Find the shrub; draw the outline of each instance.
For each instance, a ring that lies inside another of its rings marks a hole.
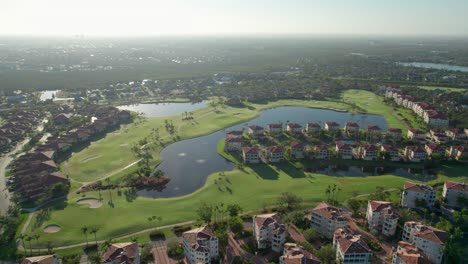
[[[151,241],[157,240],[161,240],[165,238],[165,234],[161,231],[159,230],[155,230],[151,232],[150,232],[149,236]]]

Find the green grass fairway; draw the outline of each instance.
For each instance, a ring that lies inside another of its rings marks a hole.
[[[468,89],[464,88],[447,87],[431,86],[418,86],[419,88],[427,90],[436,90],[436,89],[449,92],[467,92],[468,90]]]
[[[404,122],[402,117],[398,116],[398,111],[395,111],[392,107],[385,104],[382,97],[375,94],[371,92],[362,90],[348,90],[343,93],[342,98],[345,102],[354,103],[358,106],[364,109],[369,113],[385,116],[386,120],[389,127],[400,128],[405,132],[408,127]]]
[[[114,207],[109,205],[109,191],[102,191],[104,205],[97,209],[91,209],[84,205],[79,205],[75,202],[82,197],[73,192],[69,194],[67,204],[57,204],[45,221],[36,224],[35,217],[27,229],[27,234],[41,233],[40,243],[43,247],[47,241],[54,241],[54,246],[60,246],[84,242],[85,238],[80,231],[81,226],[99,226],[97,238],[101,240],[121,236],[152,227],[178,223],[196,219],[195,209],[202,203],[238,203],[246,211],[260,208],[273,203],[281,192],[289,191],[298,195],[308,202],[318,202],[325,198],[325,188],[331,184],[337,184],[341,189],[338,195],[338,200],[344,200],[356,194],[373,192],[376,186],[383,186],[387,188],[397,188],[402,186],[406,178],[390,175],[366,177],[333,177],[324,175],[305,173],[289,165],[271,166],[263,164],[211,175],[204,186],[192,194],[175,198],[156,199],[137,197],[134,193],[122,191],[121,196],[117,195],[117,190],[112,191]],[[129,149],[131,144],[148,135],[152,128],[158,128],[163,137],[168,136],[164,129],[164,118],[152,118],[140,124],[130,124],[94,143],[80,152],[73,155],[68,162],[70,176],[75,181],[85,182],[95,180],[115,172],[114,179],[123,175],[122,169],[135,160]],[[181,127],[178,136],[182,139],[203,135],[255,117],[264,109],[283,105],[351,109],[349,104],[333,102],[315,101],[285,100],[262,104],[249,104],[249,108],[237,108],[229,107],[221,109],[221,113],[215,113],[212,108],[200,109],[194,113],[195,122],[181,120],[180,116],[172,117],[175,127]],[[407,128],[405,124],[391,107],[384,105],[381,97],[367,91],[349,90],[343,94],[344,101],[355,104],[371,113],[384,115],[391,127]],[[465,175],[463,166],[447,163],[442,166],[443,170],[436,182],[448,178],[461,179],[460,175]],[[56,224],[62,227],[60,232],[53,234],[44,234],[41,229],[50,224]],[[147,220],[152,216],[162,216],[162,221],[156,222]],[[158,153],[163,147],[159,146],[154,149],[156,161],[160,159]],[[97,192],[89,192],[86,197],[99,197]],[[169,136],[163,139],[166,145],[173,140]],[[72,181],[72,186],[75,190],[80,185]]]

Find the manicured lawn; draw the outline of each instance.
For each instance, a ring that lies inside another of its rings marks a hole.
[[[345,102],[354,103],[358,106],[364,109],[369,113],[374,114],[381,115],[385,117],[389,127],[400,128],[406,133],[408,127],[403,120],[403,117],[399,116],[397,111],[394,110],[393,107],[387,105],[383,102],[383,98],[371,92],[362,90],[355,90],[351,89],[353,90],[348,90],[343,93],[342,98]]]
[[[435,90],[437,89],[450,92],[465,92],[468,90],[464,88],[447,87],[431,86],[418,86],[419,88],[427,90]]]
[[[357,193],[367,193],[375,191],[375,187],[396,188],[402,186],[405,178],[391,175],[364,177],[336,177],[302,172],[290,165],[273,166],[262,164],[210,175],[205,185],[194,193],[182,197],[157,199],[138,197],[132,192],[123,189],[121,195],[117,195],[117,190],[112,190],[113,206],[108,205],[110,199],[108,191],[101,191],[105,204],[99,209],[91,209],[84,205],[77,205],[76,201],[82,197],[74,193],[69,194],[67,205],[59,205],[50,213],[50,218],[34,230],[34,221],[29,225],[27,233],[41,233],[40,241],[44,246],[47,241],[54,241],[55,246],[84,242],[85,238],[79,230],[83,225],[100,227],[97,236],[99,240],[112,238],[153,227],[183,222],[196,219],[195,209],[202,203],[238,203],[246,211],[260,208],[273,203],[281,192],[290,191],[300,196],[307,202],[319,202],[325,198],[325,190],[328,185],[337,184],[341,190],[338,194],[338,199],[343,200]],[[71,178],[80,181],[92,181],[124,167],[136,160],[130,152],[131,144],[149,135],[152,128],[158,128],[162,137],[167,136],[164,127],[164,118],[152,118],[140,124],[128,125],[98,141],[82,151],[72,156],[68,163]],[[215,113],[212,108],[205,108],[194,112],[195,121],[182,121],[179,115],[172,118],[175,126],[181,128],[177,135],[182,139],[200,136],[255,117],[263,109],[284,105],[350,109],[350,105],[333,102],[289,100],[264,104],[249,104],[249,108],[237,108],[229,107],[222,109],[220,113]],[[353,102],[370,113],[384,115],[390,127],[407,128],[392,107],[382,104],[382,98],[366,91],[350,90],[342,94],[346,102]],[[437,181],[450,177],[457,179],[466,174],[461,166],[447,163]],[[42,234],[42,228],[49,224],[59,224],[63,230],[54,234]],[[163,146],[155,146],[153,151],[157,162],[159,159],[159,152]],[[161,216],[163,220],[154,222],[147,219],[152,216]],[[86,197],[99,197],[97,192],[89,192]],[[167,146],[173,137],[167,137],[163,141]],[[113,178],[121,177],[125,172],[116,173]]]

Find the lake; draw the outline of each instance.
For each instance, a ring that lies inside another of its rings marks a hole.
[[[468,67],[464,66],[445,64],[432,63],[412,62],[407,63],[403,62],[398,62],[397,64],[408,67],[426,68],[429,69],[437,69],[442,70],[455,71],[468,72]]]
[[[134,112],[141,113],[146,117],[163,117],[168,116],[179,115],[185,112],[191,112],[199,109],[205,107],[208,103],[208,101],[203,101],[198,103],[159,103],[143,104],[125,105],[116,107],[122,110],[129,110]]]
[[[172,197],[179,196],[191,193],[203,186],[208,175],[222,171],[232,170],[235,165],[231,162],[226,160],[217,153],[217,144],[225,135],[225,131],[247,129],[248,125],[255,125],[265,126],[270,123],[284,122],[288,121],[298,123],[304,126],[307,122],[316,122],[324,126],[324,122],[331,121],[335,121],[344,127],[345,122],[350,121],[356,122],[362,127],[366,127],[371,124],[380,126],[383,130],[387,130],[387,124],[383,116],[373,115],[353,114],[346,112],[339,112],[330,110],[301,107],[280,107],[262,111],[260,116],[243,124],[239,124],[205,136],[173,143],[162,150],[161,155],[163,162],[158,166],[171,180],[167,185],[165,189],[160,192],[151,190],[142,190],[138,192],[139,195],[147,197]]]

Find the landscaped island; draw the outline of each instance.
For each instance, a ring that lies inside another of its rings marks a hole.
[[[26,228],[28,233],[35,233],[52,224],[60,226],[60,231],[53,233],[43,233],[39,245],[45,248],[45,241],[54,241],[55,247],[84,242],[85,238],[80,230],[84,226],[94,226],[100,228],[96,235],[98,240],[116,238],[153,227],[180,223],[196,219],[196,210],[200,204],[214,202],[237,203],[246,211],[262,208],[273,203],[281,192],[290,191],[303,198],[307,203],[320,202],[326,198],[325,190],[327,186],[335,184],[340,187],[341,191],[336,198],[341,201],[360,193],[369,193],[374,191],[376,186],[385,186],[385,188],[399,188],[405,183],[405,178],[392,175],[365,177],[333,177],[320,174],[305,172],[283,165],[274,166],[266,164],[258,167],[239,166],[232,170],[213,174],[208,177],[204,186],[192,193],[181,197],[155,199],[138,196],[135,190],[127,188],[79,193],[75,192],[83,185],[108,179],[109,184],[117,184],[136,168],[140,158],[135,156],[132,149],[140,140],[145,143],[141,145],[152,157],[152,164],[161,163],[160,151],[173,142],[209,134],[233,125],[246,122],[260,115],[262,110],[280,106],[298,106],[339,109],[356,111],[356,105],[365,112],[384,116],[388,126],[405,130],[409,127],[398,112],[391,107],[383,104],[383,98],[372,93],[360,90],[348,90],[342,94],[343,101],[336,102],[324,101],[283,100],[262,104],[250,104],[240,107],[206,107],[181,116],[142,119],[124,126],[79,152],[73,154],[69,160],[62,163],[59,168],[67,171],[71,179],[71,189],[66,202],[54,205],[48,219],[38,224],[34,216]],[[440,182],[451,176],[458,176],[451,179],[461,179],[463,168],[450,164],[441,168],[435,181]],[[100,197],[103,205],[99,207],[83,203],[83,198],[91,198]],[[157,221],[148,221],[155,215],[163,217]]]

